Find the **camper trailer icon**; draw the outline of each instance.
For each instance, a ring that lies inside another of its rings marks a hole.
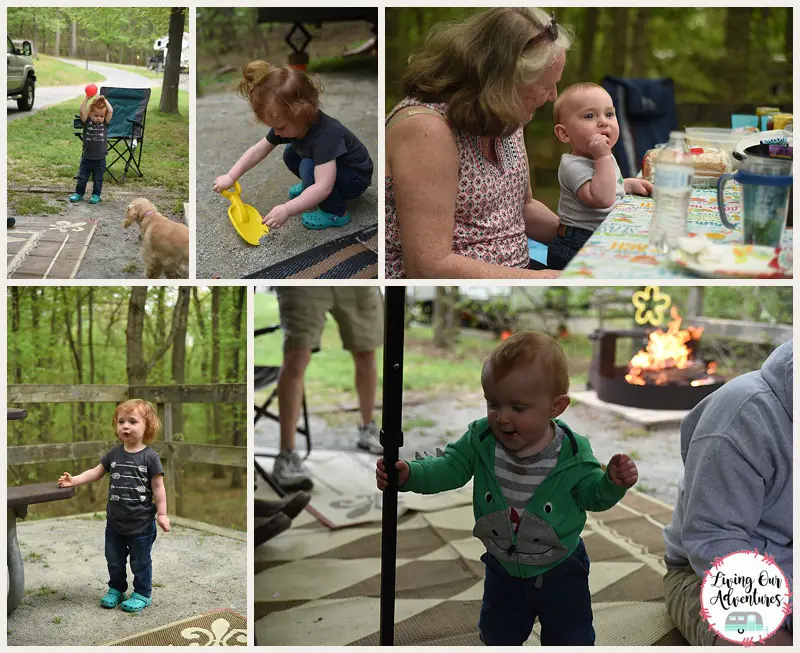
[[[748,612],[734,612],[729,614],[726,619],[725,626],[725,632],[735,631],[741,635],[747,632],[759,632],[764,630],[762,616],[757,612],[752,611]]]

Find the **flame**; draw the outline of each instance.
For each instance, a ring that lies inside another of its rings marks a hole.
[[[646,348],[638,352],[631,360],[629,366],[629,372],[625,377],[627,382],[634,385],[646,385],[647,381],[642,377],[645,371],[649,372],[651,377],[655,372],[655,378],[651,382],[657,385],[663,385],[670,382],[666,370],[679,369],[685,369],[692,364],[691,350],[686,343],[699,339],[703,331],[703,327],[689,327],[681,330],[682,319],[673,305],[670,312],[671,320],[666,331],[661,329],[650,332]],[[704,380],[693,381],[691,385],[701,385],[714,382],[710,379]],[[707,369],[707,374],[713,374],[717,363],[710,363]]]

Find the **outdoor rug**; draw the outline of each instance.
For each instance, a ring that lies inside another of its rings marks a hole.
[[[313,645],[375,645],[379,644],[381,537],[380,522],[330,530],[306,511],[294,520],[291,528],[255,549],[254,607],[256,644],[276,646]],[[484,568],[479,559],[484,547],[471,534],[474,522],[471,504],[429,512],[408,512],[399,519],[395,619],[395,644],[402,645],[480,646],[477,627],[482,596]],[[583,536],[591,562],[590,580],[597,645],[686,645],[665,611],[662,586],[664,545],[661,531],[671,518],[671,508],[635,491],[608,512],[590,514]],[[527,644],[540,646],[538,622]],[[256,495],[269,499],[268,490],[260,487]]]
[[[382,505],[383,493],[377,489],[375,475],[377,456],[366,453],[316,450],[303,462],[314,484],[308,509],[322,524],[331,529],[338,529],[368,523],[380,523],[382,519]],[[411,493],[399,493],[398,498],[398,514],[402,515],[409,511],[427,512],[471,504],[472,498],[472,481],[460,489],[433,495],[423,495]],[[272,468],[272,459],[256,455],[256,460],[268,473]]]
[[[243,278],[262,279],[378,279],[378,259],[377,226],[373,226],[324,244],[256,272],[247,275]]]
[[[97,220],[71,222],[55,216],[38,217],[34,216],[19,216],[15,227],[6,231],[7,239],[7,278],[12,279],[44,279],[48,278],[71,279],[75,277],[97,226]]]
[[[229,609],[224,608],[179,621],[165,626],[110,643],[115,646],[247,646],[247,625],[246,618]]]

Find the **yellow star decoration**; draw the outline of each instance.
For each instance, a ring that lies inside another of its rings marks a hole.
[[[642,290],[634,292],[632,298],[632,302],[636,309],[635,320],[637,324],[641,325],[650,324],[653,326],[658,326],[664,323],[665,314],[671,303],[671,299],[669,295],[661,293],[659,286],[647,286]]]

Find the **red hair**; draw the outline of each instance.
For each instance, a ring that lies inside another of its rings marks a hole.
[[[116,406],[113,417],[112,424],[116,432],[117,421],[119,414],[124,411],[131,412],[138,411],[145,423],[145,430],[143,440],[144,444],[150,444],[156,437],[161,428],[161,422],[158,416],[155,408],[150,402],[140,399],[129,399]]]
[[[286,117],[293,122],[297,121],[307,125],[316,120],[320,106],[319,95],[322,89],[317,87],[309,76],[298,70],[287,66],[274,66],[264,61],[259,60],[249,63],[244,69],[242,78],[236,90],[241,97],[248,100],[257,118],[268,125],[269,117]]]

